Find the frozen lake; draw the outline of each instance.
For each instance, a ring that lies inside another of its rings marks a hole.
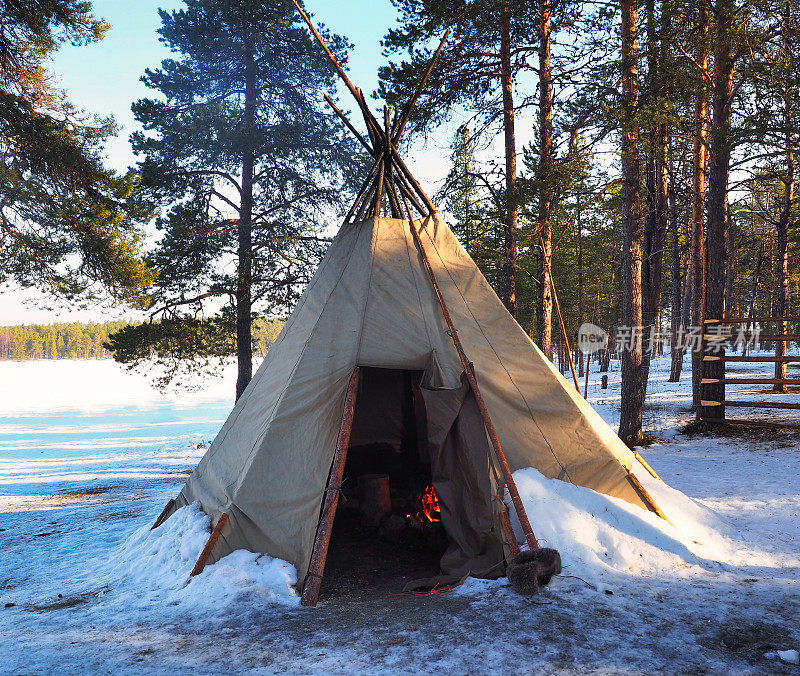
[[[77,493],[102,494],[152,485],[154,481],[176,482],[200,457],[224,421],[233,403],[233,372],[212,380],[207,388],[193,392],[162,394],[152,388],[144,376],[133,374],[111,361],[61,361],[52,362],[0,362],[0,504],[8,511],[45,508],[79,499]],[[87,495],[86,500],[98,500]]]

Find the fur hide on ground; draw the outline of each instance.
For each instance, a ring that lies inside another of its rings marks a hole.
[[[538,548],[532,550],[524,551],[513,558],[508,564],[507,575],[513,589],[523,595],[533,595],[537,592],[539,587],[549,583],[553,575],[561,573],[561,557],[557,550],[550,548]]]

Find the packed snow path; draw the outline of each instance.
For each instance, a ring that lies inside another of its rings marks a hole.
[[[208,519],[194,507],[185,508],[152,534],[148,526],[200,457],[227,413],[231,378],[215,382],[210,390],[163,399],[110,362],[0,363],[0,614],[0,673],[276,673],[520,673],[597,672],[800,673],[790,659],[800,643],[800,436],[764,433],[725,438],[683,435],[679,431],[688,419],[688,371],[679,385],[665,383],[666,373],[653,369],[646,425],[663,440],[642,452],[669,485],[700,501],[676,520],[682,532],[599,495],[524,470],[516,475],[537,534],[561,550],[568,568],[533,600],[517,596],[504,581],[472,581],[451,594],[427,597],[369,595],[303,609],[291,589],[294,570],[279,560],[236,551],[184,587],[187,575],[208,534]],[[600,390],[593,372],[589,396],[609,422],[614,422],[618,383],[612,372],[610,390]],[[662,491],[666,509],[681,498]]]

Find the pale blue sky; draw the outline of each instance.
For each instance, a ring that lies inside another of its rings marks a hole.
[[[146,67],[155,67],[171,53],[158,39],[157,30],[160,25],[158,9],[170,10],[183,6],[181,0],[94,0],[95,14],[109,22],[111,27],[104,40],[89,46],[77,47],[66,46],[57,52],[51,63],[51,68],[74,103],[85,110],[104,115],[113,115],[121,127],[120,135],[108,144],[108,157],[110,165],[123,169],[134,162],[127,139],[135,124],[130,109],[131,101],[154,94],[139,81]],[[366,92],[372,92],[377,87],[377,68],[382,62],[380,42],[388,27],[394,24],[396,13],[389,0],[307,0],[306,5],[314,14],[315,21],[321,21],[333,31],[347,36],[355,45],[350,58],[350,76]]]
[[[53,58],[50,67],[74,103],[85,110],[102,115],[113,115],[120,127],[120,134],[107,144],[107,164],[121,171],[135,162],[127,139],[136,127],[129,107],[133,101],[153,94],[139,80],[145,69],[156,66],[169,55],[168,49],[158,41],[157,28],[161,25],[157,9],[171,10],[182,6],[181,0],[94,0],[95,14],[112,25],[103,41],[83,47],[64,46]],[[385,60],[381,53],[380,41],[396,20],[396,12],[390,0],[306,0],[306,6],[314,15],[315,22],[322,22],[330,29],[347,37],[355,45],[350,56],[349,72],[352,80],[366,92],[372,93],[377,85],[377,69]],[[62,321],[79,321],[111,319],[123,311],[99,307],[83,310],[62,307],[51,309],[44,308],[47,303],[38,293],[6,287],[0,289],[0,325]],[[416,147],[407,160],[418,179],[433,193],[436,184],[444,178],[447,168],[449,131],[436,135],[423,147]],[[341,87],[340,97],[344,107],[349,110],[349,94]],[[360,117],[350,116],[360,129]],[[30,301],[44,300],[44,304]]]

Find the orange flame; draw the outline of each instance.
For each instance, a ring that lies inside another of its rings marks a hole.
[[[417,499],[420,505],[420,509],[413,516],[409,514],[408,517],[413,518],[423,523],[425,522],[436,523],[441,521],[441,512],[438,497],[433,486],[429,485],[420,493]]]

